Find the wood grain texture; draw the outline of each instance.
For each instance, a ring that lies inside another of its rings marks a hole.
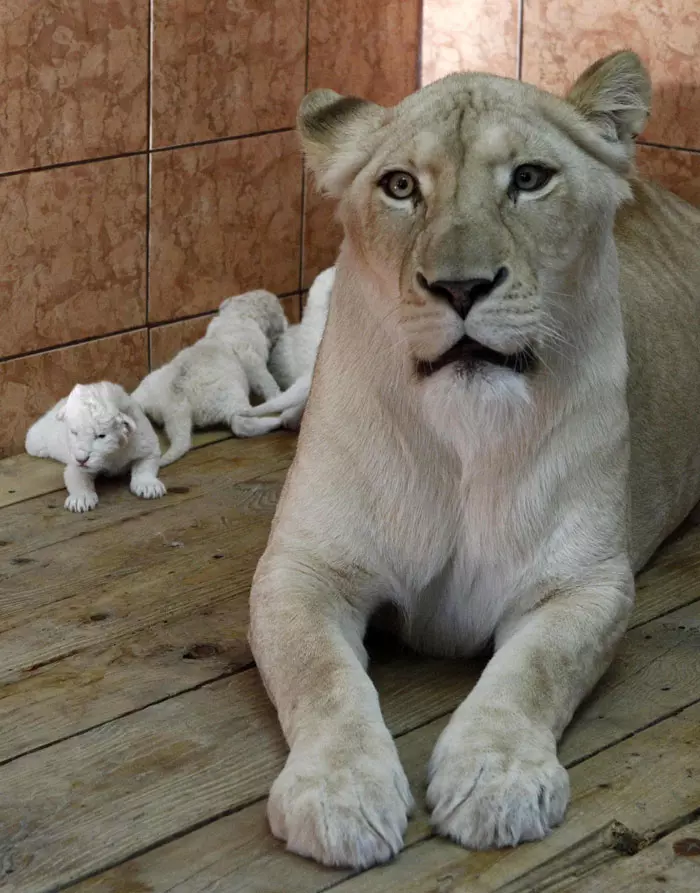
[[[202,893],[213,890],[234,890],[238,893],[258,893],[262,890],[292,890],[296,893],[317,893],[349,877],[349,872],[329,870],[285,852],[282,844],[272,838],[266,824],[263,803],[258,802],[79,885],[74,893],[118,893],[130,889],[129,884],[152,893]],[[386,868],[373,871],[355,880],[347,890],[388,893],[404,889],[415,871],[420,871],[421,883],[409,889],[422,893],[442,889],[437,881],[444,875],[432,873],[432,865],[442,866],[446,857],[476,862],[476,867],[491,865],[497,853],[468,854],[460,848],[443,841],[428,841],[430,834],[429,820],[422,803],[425,768],[433,746],[446,722],[445,716],[397,738],[399,753],[417,799],[417,808],[406,835],[406,849],[395,863]],[[614,808],[617,787],[610,783],[610,774],[615,774],[616,761],[624,767],[627,751],[617,751],[618,745],[573,769],[574,797],[581,800],[586,821],[595,823],[597,799],[590,816],[585,811],[591,790],[596,797],[607,791],[608,809]],[[568,748],[569,762],[584,757],[588,749],[587,719],[575,722]],[[669,750],[693,731],[693,716],[672,731]],[[652,755],[660,737],[653,736],[636,751],[637,765],[643,764],[647,753]],[[623,688],[618,687],[616,700],[608,705],[610,710],[631,713]],[[645,782],[644,798],[656,797],[675,770],[670,764],[651,795]],[[616,741],[609,725],[599,734],[598,747],[609,747]],[[629,777],[620,783],[628,798],[632,795],[634,767],[629,766]],[[426,699],[429,675],[424,672],[420,694]],[[277,878],[287,878],[288,887],[275,887]],[[521,848],[532,855],[540,844]],[[684,774],[682,770],[673,791],[683,784]],[[685,760],[693,760],[690,748],[685,748]],[[570,837],[578,846],[579,839],[575,834],[567,837],[566,849]],[[549,840],[548,847],[541,862],[552,854]],[[687,795],[691,799],[700,779]],[[405,715],[402,721],[403,726],[412,721]],[[599,827],[605,827],[608,820],[604,816]],[[423,846],[429,847],[425,861]],[[383,690],[382,680],[378,678],[379,689]],[[588,775],[583,767],[592,767]],[[574,818],[579,813],[572,807]],[[446,885],[444,893],[453,889]],[[551,842],[562,832],[557,831]]]
[[[22,502],[26,500],[56,492],[64,489],[63,474],[63,466],[53,461],[38,459],[24,453],[0,460],[0,508]],[[214,443],[232,438],[232,433],[224,429],[194,432],[192,450]],[[167,448],[167,438],[159,431],[162,451]]]

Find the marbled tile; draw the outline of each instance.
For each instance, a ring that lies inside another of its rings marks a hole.
[[[306,192],[304,230],[302,283],[304,288],[308,288],[319,273],[335,263],[343,235],[342,227],[335,217],[337,202],[332,199],[319,193],[316,188],[310,173],[306,179]]]
[[[154,145],[158,147],[239,135],[293,126],[297,107],[304,93],[306,10],[305,0],[160,0],[154,0],[153,98],[152,103]]]
[[[670,145],[700,148],[700,3],[696,0],[669,0],[668,4],[653,0],[593,0],[583,3],[578,0],[524,0],[523,79],[562,95],[588,64],[620,48],[629,48],[639,53],[649,68],[654,86],[653,110],[651,120],[645,132],[645,139]]]
[[[301,161],[295,133],[287,132],[155,153],[152,159],[150,321],[165,321],[216,309],[223,298],[255,288],[266,288],[278,295],[298,290],[301,210]]]
[[[59,399],[67,394],[75,384],[106,380],[117,382],[129,390],[134,389],[147,370],[147,337],[145,328],[134,332],[86,342],[82,344],[41,353],[0,363],[0,458],[23,451],[24,437],[29,426]]]
[[[417,88],[417,67],[421,0],[309,0],[308,88],[326,87],[344,94],[353,94],[389,105],[397,102]]]
[[[139,156],[0,177],[0,318],[0,358],[141,325],[145,322],[146,211],[146,158]]]
[[[422,84],[430,83],[452,72],[469,71],[483,71],[511,78],[517,77],[518,28],[518,0],[501,0],[495,4],[492,0],[473,0],[468,4],[451,0],[424,0],[423,7],[422,51]]]
[[[193,344],[205,334],[208,325],[214,313],[199,317],[157,326],[150,328],[151,369],[156,369],[168,362],[184,348]]]
[[[301,295],[298,293],[280,299],[286,317],[290,324],[297,324],[301,318]]]
[[[143,0],[64,0],[55,3],[44,0],[3,0],[0,6],[0,172],[142,150],[147,146],[148,3]]]
[[[214,314],[210,313],[203,316],[171,323],[155,326],[150,329],[151,368],[156,369],[168,362],[179,352],[184,348],[193,344],[203,336]],[[290,323],[299,322],[300,314],[299,294],[296,294],[280,299],[286,316]]]
[[[700,209],[700,154],[641,145],[637,149],[637,167],[644,176],[656,181]]]

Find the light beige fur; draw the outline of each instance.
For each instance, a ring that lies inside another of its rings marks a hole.
[[[700,495],[700,212],[635,175],[634,138],[645,126],[651,89],[638,57],[621,52],[591,67],[565,101],[518,82],[477,74],[456,74],[418,91],[392,110],[318,90],[303,102],[298,121],[309,163],[322,188],[339,198],[344,237],[330,311],[299,444],[251,594],[251,645],[291,750],[271,793],[267,811],[273,832],[292,849],[330,865],[364,867],[388,859],[400,849],[411,803],[408,784],[366,670],[363,636],[371,616],[384,602],[395,606],[398,629],[410,644],[434,654],[470,655],[492,644],[495,652],[475,689],[455,713],[437,744],[430,764],[427,796],[435,829],[469,847],[486,848],[541,838],[563,819],[569,793],[567,774],[557,759],[557,742],[579,704],[609,663],[628,620],[634,592],[633,574],[691,509]],[[462,370],[455,362],[421,379],[417,366],[438,360],[465,335],[503,355],[529,349],[540,362],[525,374],[486,362]],[[503,267],[508,275],[463,318],[425,283],[492,278]],[[524,164],[544,165],[555,173],[533,192],[513,187],[514,170]],[[387,195],[380,184],[390,171],[407,172],[420,187],[414,200]]]

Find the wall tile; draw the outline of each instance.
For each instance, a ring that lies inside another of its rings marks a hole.
[[[297,107],[304,93],[306,8],[304,0],[154,0],[153,111],[153,139],[156,147],[238,135],[293,126]]]
[[[205,334],[208,325],[214,313],[204,316],[150,328],[151,368],[156,369],[168,362],[182,349],[193,344]]]
[[[637,149],[637,162],[638,168],[643,175],[658,182],[700,209],[700,154],[640,145]]]
[[[618,49],[628,47],[639,53],[649,67],[654,87],[653,113],[645,134],[645,139],[670,145],[700,148],[700,4],[695,0],[677,0],[663,4],[657,0],[592,0],[583,4],[577,0],[524,0],[523,79],[561,94],[591,62]]]
[[[262,286],[277,294],[298,290],[301,205],[301,160],[294,132],[288,132],[156,153],[152,160],[150,321],[163,321],[216,309],[224,297]]]
[[[0,172],[146,149],[147,135],[148,3],[143,0],[63,0],[59,3],[42,0],[2,0],[0,14]]]
[[[204,336],[210,321],[215,314],[211,313],[196,318],[155,326],[150,329],[151,368],[155,369],[170,361],[176,354],[184,348],[191,345]],[[284,310],[290,323],[297,323],[300,318],[300,303],[299,294],[280,299]]]
[[[146,157],[130,157],[108,161],[15,175],[0,178],[0,315],[4,321],[0,331],[0,356],[8,356],[136,326],[145,323],[146,190]]]
[[[286,316],[291,325],[299,322],[301,317],[301,298],[300,294],[294,294],[280,299]]]
[[[140,330],[0,363],[0,458],[23,451],[26,431],[31,423],[63,396],[67,395],[76,382],[87,383],[106,379],[117,382],[129,390],[133,390],[147,370],[146,330]]]
[[[423,7],[422,51],[422,84],[428,84],[452,72],[465,71],[483,71],[507,77],[517,78],[518,28],[518,0],[502,0],[496,4],[491,0],[473,0],[468,4],[446,0],[424,0]]]
[[[342,241],[343,232],[340,223],[335,219],[336,201],[319,193],[316,188],[312,176],[308,175],[306,179],[306,194],[304,228],[304,253],[302,277],[303,288],[308,288],[314,279],[321,271],[334,264]]]
[[[420,0],[309,0],[309,41],[308,88],[326,87],[345,94],[349,93],[386,104],[393,104],[416,89],[420,14]]]

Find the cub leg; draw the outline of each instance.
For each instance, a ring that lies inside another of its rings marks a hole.
[[[290,850],[331,866],[365,868],[389,859],[399,851],[413,799],[392,738],[384,723],[376,691],[366,672],[367,659],[362,640],[373,605],[357,599],[357,579],[350,581],[351,571],[335,570],[307,556],[292,561],[263,559],[256,573],[251,598],[251,646],[270,697],[275,703],[290,752],[285,766],[272,788],[268,803],[268,816],[273,835],[286,841]]]
[[[74,512],[86,512],[96,507],[98,503],[98,497],[96,492],[94,475],[74,464],[70,463],[64,468],[64,479],[68,495],[64,503],[65,508]]]
[[[428,802],[436,830],[471,849],[499,848],[541,838],[562,821],[569,798],[569,777],[557,758],[557,742],[579,704],[609,665],[616,645],[624,632],[633,600],[633,578],[625,558],[605,581],[545,593],[537,608],[503,622],[496,632],[496,651],[473,691],[457,710],[436,745],[429,768]]]
[[[130,490],[137,496],[147,499],[159,498],[165,495],[167,491],[165,485],[159,480],[157,476],[160,465],[160,457],[150,457],[134,461],[131,468]]]

